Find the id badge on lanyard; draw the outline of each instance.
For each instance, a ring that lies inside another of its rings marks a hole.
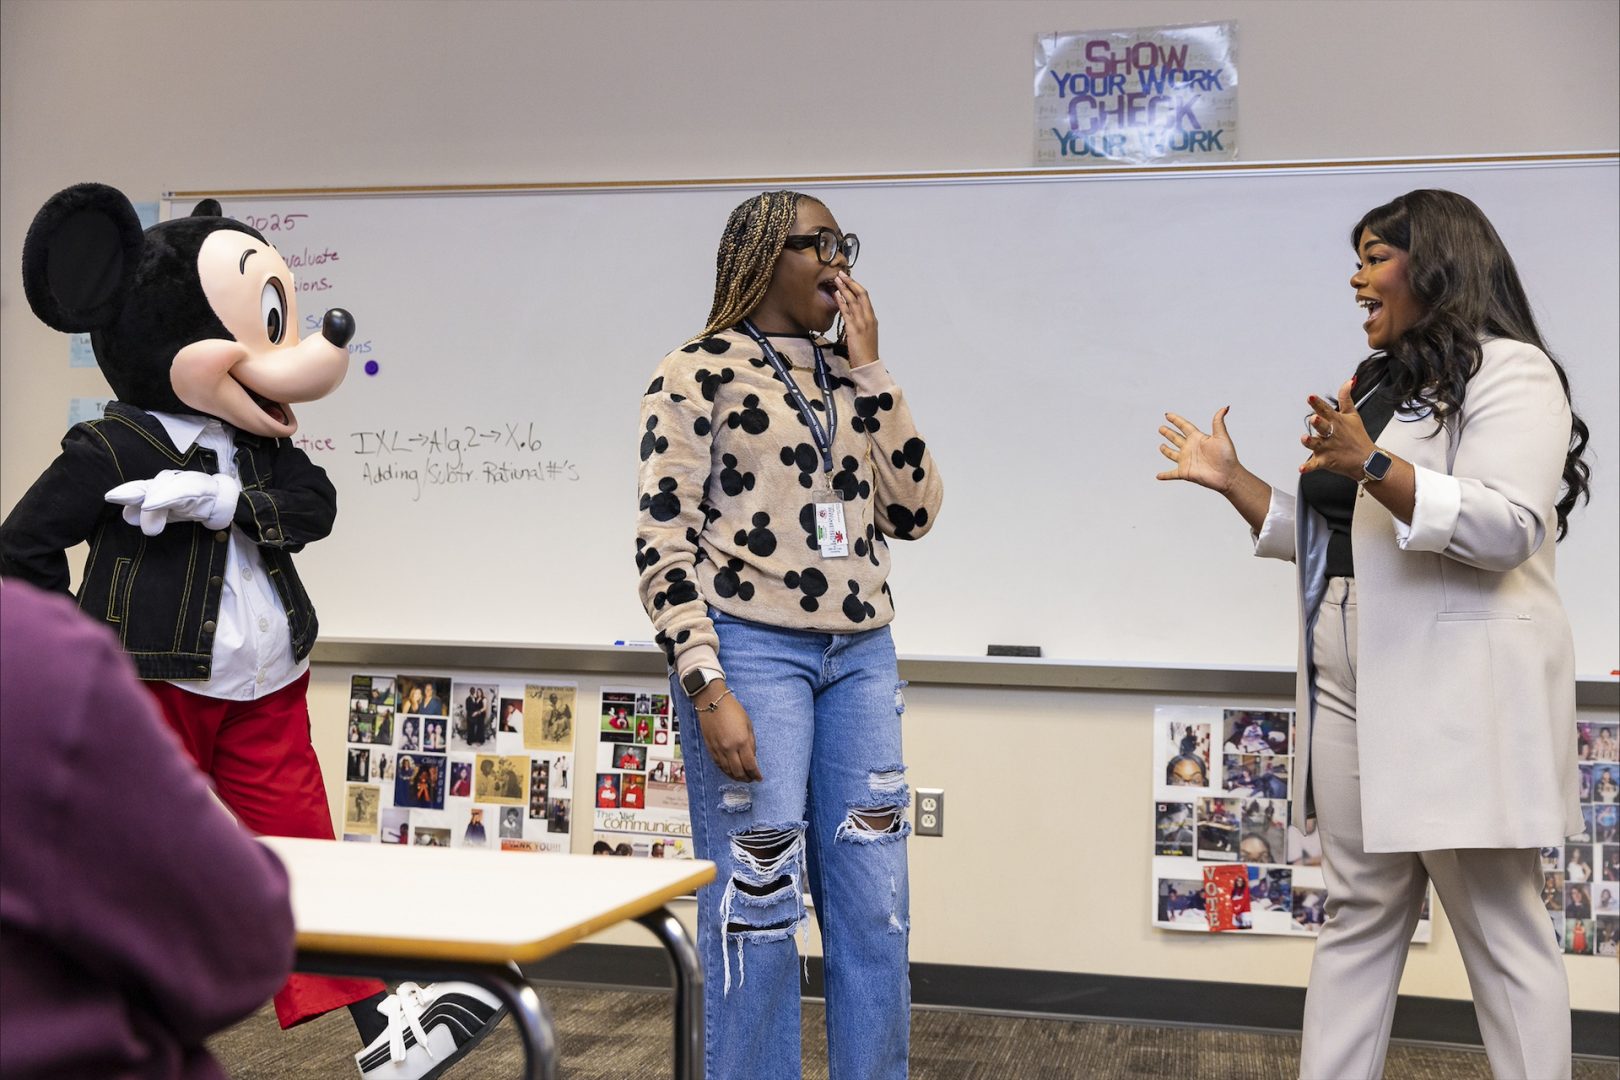
[[[824,427],[778,353],[761,332],[746,318],[740,326],[762,350],[764,357],[785,385],[791,398],[799,409],[817,447],[824,468],[815,492],[815,516],[817,545],[822,558],[840,558],[849,556],[849,541],[843,501],[832,486],[833,466],[832,451],[837,425],[836,403],[831,391],[831,380],[820,345],[815,345],[816,380],[821,386],[828,420]]]

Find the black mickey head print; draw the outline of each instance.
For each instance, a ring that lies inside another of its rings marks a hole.
[[[886,512],[893,529],[893,535],[900,539],[914,539],[914,530],[927,524],[928,517],[927,509],[923,508],[913,511],[906,507],[891,503]]]
[[[868,481],[859,479],[857,473],[859,463],[854,456],[845,456],[840,463],[841,469],[832,480],[832,488],[838,492],[843,501],[853,501],[858,497],[862,499],[869,498],[871,489]]]
[[[808,423],[792,393],[782,395],[787,407],[796,418],[801,426],[808,428]],[[808,397],[811,409],[819,414],[825,414],[826,410],[823,402],[818,397]],[[826,424],[826,415],[822,415],[817,418],[822,424]]]
[[[859,594],[860,586],[858,581],[851,579],[847,582],[850,593],[843,598],[842,611],[849,620],[855,623],[860,623],[876,616],[876,610],[873,605],[862,600]]]
[[[650,396],[662,390],[664,383],[664,379],[662,375],[655,377],[647,389],[644,396]]]
[[[799,523],[802,529],[806,534],[806,545],[812,551],[820,551],[817,536],[817,524],[816,503],[806,503],[801,509],[799,516]]]
[[[712,427],[711,420],[708,416],[699,416],[694,420],[693,429],[695,435],[701,438],[709,435]]]
[[[814,473],[821,461],[815,448],[807,443],[800,443],[793,447],[782,446],[779,457],[784,466],[798,469],[800,474],[798,478],[801,486],[808,489],[812,486]]]
[[[744,398],[742,410],[730,413],[727,418],[727,425],[733,429],[741,427],[744,432],[753,435],[760,435],[769,428],[769,415],[760,407],[760,400],[757,395],[749,394]]]
[[[690,343],[682,347],[681,351],[685,353],[695,353],[700,349],[706,353],[713,355],[719,355],[728,351],[731,347],[730,342],[718,337],[710,336],[695,342]]]
[[[852,420],[852,426],[855,431],[869,434],[878,432],[882,425],[878,413],[892,410],[894,402],[892,394],[885,392],[875,396],[858,396],[855,401],[855,414]]]
[[[669,445],[668,439],[657,434],[656,430],[659,424],[659,417],[655,414],[648,417],[640,447],[640,457],[642,461],[647,461],[654,453],[661,454],[667,451]]]
[[[755,487],[756,479],[752,472],[743,472],[738,469],[739,461],[733,454],[722,454],[722,469],[719,477],[722,490],[727,496],[736,497],[746,490],[751,490]]]
[[[666,606],[676,606],[697,601],[699,596],[695,583],[689,578],[685,569],[676,566],[665,572],[664,579],[668,585],[667,589],[655,593],[653,603],[655,610],[661,610]]]
[[[699,384],[702,395],[709,402],[714,402],[720,387],[733,381],[735,374],[731,368],[724,368],[717,372],[711,372],[706,369],[700,369],[695,373],[695,377]]]
[[[657,632],[654,641],[665,653],[668,665],[674,667],[677,648],[685,643],[690,637],[690,630],[682,629],[673,638],[665,631]]]
[[[745,565],[741,559],[731,558],[726,561],[726,565],[717,572],[714,581],[714,588],[719,597],[729,599],[735,597],[745,602],[750,601],[755,593],[755,587],[753,583],[742,580],[740,573]]]
[[[902,448],[893,452],[890,458],[896,469],[912,468],[912,481],[920,482],[925,478],[926,472],[921,466],[926,450],[926,443],[920,438],[914,437],[907,440]]]
[[[870,523],[865,526],[865,537],[856,537],[853,546],[853,551],[856,557],[868,559],[873,566],[881,566],[877,553],[877,544],[881,541],[881,537],[877,535],[875,525]]]
[[[819,597],[824,596],[828,589],[828,583],[822,572],[814,567],[808,567],[800,571],[790,571],[784,576],[783,581],[787,588],[798,590],[804,594],[800,600],[800,607],[809,612],[815,612],[819,607]]]
[[[669,521],[681,513],[681,504],[676,492],[677,482],[674,478],[665,476],[658,481],[658,494],[643,494],[640,501],[640,509],[649,513],[655,521]]]
[[[662,556],[655,547],[649,546],[644,538],[638,538],[636,542],[636,563],[639,571],[644,571],[649,567],[657,564]]]
[[[769,527],[771,519],[768,513],[758,512],[753,515],[751,521],[753,529],[739,529],[733,539],[739,546],[746,546],[751,553],[762,558],[770,556],[777,548],[777,539]]]

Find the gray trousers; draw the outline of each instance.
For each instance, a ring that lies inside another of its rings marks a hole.
[[[1497,1077],[1566,1080],[1571,1076],[1571,1024],[1567,977],[1547,912],[1541,900],[1542,877],[1537,849],[1470,849],[1401,853],[1366,853],[1363,843],[1356,722],[1356,617],[1354,580],[1333,578],[1314,628],[1312,647],[1317,671],[1311,769],[1327,892],[1326,916],[1313,957],[1306,1002],[1300,1074],[1306,1080],[1347,1080],[1382,1076],[1400,979],[1428,881],[1433,881],[1459,943],[1492,1073]]]

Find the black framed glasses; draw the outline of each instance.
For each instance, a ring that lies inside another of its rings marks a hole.
[[[860,248],[859,236],[852,233],[840,235],[829,227],[820,227],[812,234],[788,235],[783,246],[798,249],[814,248],[818,259],[823,265],[830,265],[840,252],[844,255],[847,265],[851,267],[856,263]]]

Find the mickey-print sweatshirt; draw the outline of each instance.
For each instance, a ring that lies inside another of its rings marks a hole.
[[[880,627],[892,621],[894,608],[888,587],[889,539],[917,539],[931,528],[939,513],[943,489],[930,452],[918,433],[900,389],[880,361],[851,370],[846,356],[822,341],[837,419],[829,478],[809,427],[761,348],[740,330],[728,330],[682,347],[664,358],[642,400],[637,551],[641,596],[669,662],[681,675],[699,666],[724,670],[707,605],[738,618],[779,627],[824,632],[856,632]],[[772,335],[769,339],[825,429],[827,416],[815,374],[814,345],[808,338]],[[844,509],[849,555],[823,558],[815,536],[816,502],[824,499],[829,481]]]

